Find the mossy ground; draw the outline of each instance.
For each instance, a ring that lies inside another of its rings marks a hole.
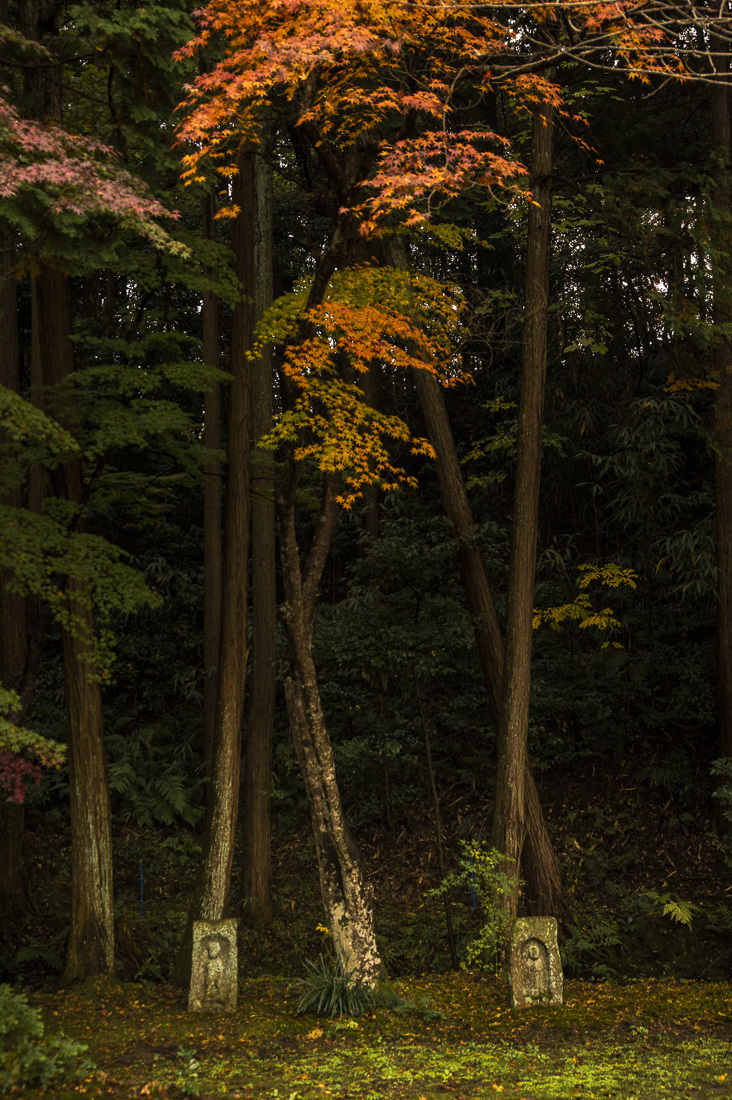
[[[727,984],[646,980],[623,985],[567,981],[563,1008],[511,1010],[503,983],[471,974],[443,975],[394,983],[401,1002],[390,1008],[377,1008],[357,1020],[331,1020],[297,1015],[298,985],[288,980],[254,979],[241,982],[238,1008],[234,1015],[201,1016],[187,1013],[183,996],[171,987],[97,983],[34,996],[50,1032],[60,1031],[87,1044],[98,1071],[72,1086],[57,1089],[53,1096],[136,1098],[228,1097],[234,1100],[337,1098],[391,1100],[449,1097],[562,1098],[732,1097],[732,988]],[[37,1100],[28,1090],[22,1096]]]
[[[42,1010],[47,1027],[87,1044],[97,1071],[87,1079],[45,1093],[53,1100],[84,1096],[114,1100],[206,1098],[312,1100],[316,1097],[386,1100],[492,1097],[532,1100],[570,1098],[732,1097],[732,892],[730,868],[710,831],[709,806],[698,801],[686,812],[643,788],[623,767],[617,773],[577,778],[575,785],[545,781],[547,818],[564,875],[574,926],[585,929],[590,946],[573,958],[562,942],[566,1004],[562,1009],[511,1011],[501,982],[451,970],[442,908],[426,896],[439,881],[432,824],[418,806],[410,819],[361,829],[358,838],[364,870],[373,886],[378,944],[402,1002],[356,1020],[325,1021],[296,1014],[304,958],[315,959],[326,943],[314,852],[306,811],[273,836],[272,882],[275,920],[266,928],[249,925],[239,879],[240,855],[234,860],[231,915],[239,915],[240,1000],[236,1016],[191,1017],[180,993],[165,985],[188,907],[198,861],[197,838],[181,828],[153,830],[119,825],[114,832],[118,975],[135,981],[57,989],[69,916],[70,876],[68,823],[61,811],[28,817],[26,868],[35,909],[25,920],[0,926],[0,978],[25,991]],[[444,842],[455,853],[459,837],[487,835],[491,805],[480,791],[456,790],[444,806]],[[468,892],[452,899],[459,953],[482,920]],[[649,889],[695,903],[692,929],[676,924],[649,900]],[[615,933],[611,946],[591,932],[599,927]],[[140,905],[140,862],[144,869],[144,913]],[[579,981],[594,972],[613,981]],[[25,1090],[22,1100],[39,1100],[40,1094]]]

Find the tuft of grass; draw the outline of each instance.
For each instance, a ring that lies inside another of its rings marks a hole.
[[[355,979],[352,972],[346,971],[339,960],[331,961],[324,958],[321,953],[316,963],[306,959],[304,964],[308,975],[298,982],[305,988],[297,1007],[298,1014],[311,1013],[320,1016],[360,1016],[372,1005],[373,997],[369,989]]]

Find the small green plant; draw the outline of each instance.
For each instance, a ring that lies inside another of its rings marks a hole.
[[[92,1063],[82,1057],[86,1047],[61,1035],[46,1037],[39,1011],[29,1006],[24,994],[14,992],[9,985],[3,983],[0,987],[0,1093],[15,1088],[38,1086],[45,1090],[50,1084],[73,1080],[93,1069]]]
[[[641,894],[651,902],[662,907],[662,915],[668,916],[676,923],[680,923],[690,929],[694,915],[702,912],[699,907],[690,902],[686,902],[680,899],[675,899],[667,892],[660,894],[655,891],[645,891]]]
[[[182,1049],[177,1052],[178,1062],[175,1079],[175,1083],[187,1096],[200,1097],[202,1085],[199,1072],[201,1065],[197,1058],[197,1054],[195,1050]]]
[[[435,1007],[426,996],[420,996],[415,999],[400,999],[398,1003],[394,1006],[394,1012],[399,1015],[413,1014],[418,1016],[428,1023],[434,1023],[444,1019],[444,1013]]]
[[[306,959],[304,964],[308,975],[299,981],[305,988],[297,1008],[298,1013],[313,1013],[317,1015],[338,1016],[360,1016],[373,1004],[373,996],[370,990],[354,978],[352,972],[346,971],[339,960],[331,961],[320,955],[316,963]]]
[[[462,850],[456,870],[444,878],[440,886],[428,892],[427,897],[437,899],[457,890],[471,891],[482,915],[482,926],[478,934],[467,943],[464,969],[473,966],[497,972],[501,950],[505,943],[512,920],[510,910],[506,903],[508,897],[515,886],[515,880],[505,870],[506,858],[495,849],[490,849],[482,842],[464,841],[460,842]]]

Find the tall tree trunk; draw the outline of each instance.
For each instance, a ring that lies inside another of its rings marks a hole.
[[[190,979],[193,920],[221,920],[227,912],[238,810],[241,758],[241,739],[247,654],[246,645],[247,579],[249,532],[249,484],[251,413],[250,367],[247,355],[253,345],[254,251],[254,154],[243,150],[238,157],[238,175],[234,178],[233,197],[240,210],[232,225],[232,245],[235,257],[235,271],[241,285],[242,296],[233,312],[227,432],[227,465],[224,504],[224,526],[221,629],[218,665],[218,689],[211,778],[199,875],[173,977],[178,984],[186,985]]]
[[[0,920],[22,916],[30,909],[30,901],[23,872],[24,807],[2,801],[0,805]],[[0,330],[4,334],[0,344],[0,385],[17,393],[20,387],[17,312],[17,290],[13,250],[8,236],[0,233]],[[8,589],[10,577],[7,571],[0,570],[0,682],[5,688],[18,689],[25,664],[26,644],[26,600]],[[19,485],[0,497],[0,503],[10,507],[22,507],[22,489]],[[5,443],[4,431],[0,428],[0,444]]]
[[[204,636],[203,753],[205,777],[210,781],[211,777],[215,726],[218,677],[217,670],[221,630],[222,582],[221,465],[220,459],[212,459],[206,464],[204,490]],[[213,292],[204,290],[202,302],[203,358],[207,366],[218,368],[220,363],[219,348],[218,303]],[[217,452],[221,447],[221,386],[217,380],[204,395],[204,446]],[[210,191],[202,201],[202,237],[207,240],[215,240],[215,196]]]
[[[269,922],[272,914],[270,887],[270,805],[272,762],[272,741],[275,699],[276,595],[275,524],[274,482],[271,454],[261,448],[254,451],[251,474],[252,572],[252,659],[244,778],[243,893],[248,900],[247,915],[256,924]],[[255,257],[256,289],[255,308],[257,321],[272,303],[272,168],[258,155],[255,167]],[[273,407],[272,392],[272,351],[268,346],[254,363],[252,371],[252,437],[254,445],[271,427]]]
[[[62,629],[68,744],[72,854],[72,890],[71,921],[63,979],[67,981],[112,973],[114,966],[114,949],[111,820],[100,683],[91,650],[94,638],[94,619],[87,587],[79,582],[66,582],[66,608],[75,626]],[[32,279],[33,319],[31,380],[51,389],[37,394],[49,414],[68,427],[70,401],[69,378],[74,368],[69,280],[64,271],[49,257],[41,256]],[[63,100],[60,65],[43,63],[24,70],[24,87],[33,116],[61,124]],[[43,0],[21,0],[18,15],[23,31],[29,38],[54,40],[58,34],[58,7]],[[81,461],[75,458],[52,472],[54,493],[79,508],[75,526],[83,531]],[[30,508],[40,507],[45,479],[31,469]],[[42,395],[51,392],[50,400]]]
[[[477,650],[494,722],[498,730],[504,670],[504,643],[482,555],[474,540],[474,523],[441,386],[429,371],[415,370],[413,376],[429,439],[434,448],[440,493],[445,513],[452,525],[455,538],[461,543],[458,555],[462,583],[469,612],[473,618]],[[560,870],[545,820],[529,760],[526,754],[524,786],[527,828],[525,870],[528,877],[533,909],[562,919],[568,914]],[[392,242],[387,248],[387,258],[394,266],[404,269],[407,263],[403,248],[398,242]]]
[[[72,858],[72,913],[63,979],[67,981],[112,973],[114,966],[111,818],[106,764],[101,690],[97,670],[90,650],[94,637],[94,620],[86,587],[80,582],[66,582],[67,608],[76,625],[72,629],[62,628],[62,635],[68,739]],[[63,271],[45,261],[34,278],[37,307],[38,347],[43,385],[53,388],[47,411],[61,423],[69,424],[69,391],[62,393],[74,368],[68,276]],[[53,473],[52,482],[56,495],[81,508],[82,498],[82,473],[80,460],[75,458]],[[83,530],[83,516],[78,516],[77,529]]]
[[[458,553],[461,578],[468,608],[473,619],[478,653],[494,724],[498,728],[504,664],[503,639],[481,551],[474,541],[474,522],[450,425],[442,388],[436,378],[427,371],[414,371],[413,377],[429,438],[435,450],[439,487],[445,513],[452,524],[454,537],[461,543]],[[562,919],[568,914],[560,869],[546,823],[530,763],[527,755],[525,776],[526,832],[524,865],[533,910]]]
[[[62,639],[66,692],[66,708],[69,733],[69,772],[72,861],[72,912],[63,980],[69,981],[114,973],[114,936],[111,825],[111,814],[104,742],[101,690],[87,648],[94,631],[93,615],[86,605],[83,585],[75,582],[66,585],[69,612],[85,624],[86,640],[75,632],[63,630]],[[81,488],[80,468],[71,479],[73,490]]]
[[[718,757],[732,758],[732,342],[729,337],[720,333],[721,326],[729,324],[732,314],[732,265],[726,252],[732,206],[730,190],[730,169],[732,158],[732,138],[730,116],[732,101],[727,81],[712,86],[712,141],[714,150],[721,159],[714,191],[715,216],[722,231],[718,233],[713,264],[713,321],[717,331],[713,351],[713,367],[719,378],[714,427],[715,453],[715,492],[716,550],[718,581],[717,636],[717,683]],[[723,813],[723,807],[716,799],[715,815],[718,828],[725,831],[729,828]]]
[[[278,523],[285,599],[281,609],[293,662],[285,687],[291,733],[308,796],[317,855],[322,898],[334,949],[344,968],[369,987],[374,989],[383,970],[374,934],[371,893],[361,873],[357,849],[350,836],[341,803],[333,754],[322,709],[312,654],[313,621],[316,593],[335,528],[337,482],[334,475],[325,475],[319,521],[305,568],[302,572],[295,528],[295,492],[299,472],[292,461],[277,501]]]
[[[518,419],[517,457],[507,603],[504,670],[498,730],[498,753],[493,825],[493,844],[505,855],[507,872],[515,878],[515,887],[510,896],[510,909],[515,915],[519,897],[519,874],[526,827],[526,777],[534,589],[537,540],[548,312],[549,250],[551,225],[551,174],[554,125],[554,111],[547,103],[534,108],[532,133],[531,182],[533,201],[529,207],[521,382]]]

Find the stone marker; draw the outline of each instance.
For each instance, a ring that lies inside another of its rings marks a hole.
[[[557,920],[553,917],[518,918],[513,925],[510,944],[509,981],[512,1007],[520,1008],[541,1005],[559,1005],[563,1003],[563,973],[557,941]]]
[[[232,1012],[236,1010],[238,977],[237,970],[237,920],[231,919],[216,921],[194,921],[193,929],[192,963],[188,1010],[195,1012]]]

